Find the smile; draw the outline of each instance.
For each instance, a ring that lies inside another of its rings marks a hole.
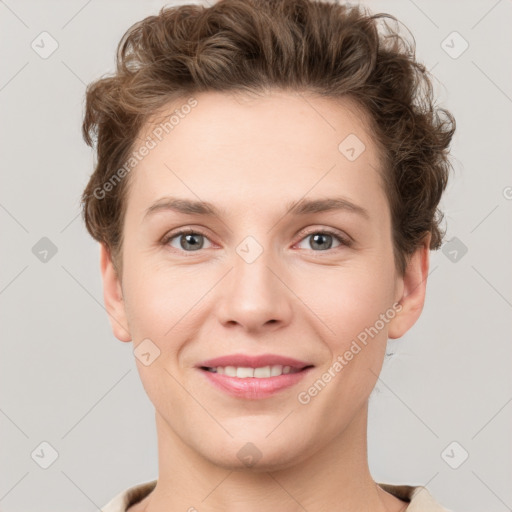
[[[305,377],[314,366],[307,366],[301,369],[288,366],[275,365],[255,368],[247,367],[237,367],[231,366],[210,368],[212,367],[203,367],[199,368],[202,375],[217,389],[234,397],[249,400],[262,399],[270,397],[295,385]]]

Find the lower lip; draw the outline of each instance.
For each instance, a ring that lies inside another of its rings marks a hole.
[[[256,378],[252,377],[244,378],[230,377],[224,374],[220,374],[200,369],[198,370],[205,375],[214,386],[227,393],[238,398],[249,399],[261,399],[269,397],[279,392],[296,384],[306,376],[314,367],[311,367],[295,373],[266,378]]]

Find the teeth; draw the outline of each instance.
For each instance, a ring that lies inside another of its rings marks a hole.
[[[254,369],[252,368],[237,367],[236,370],[236,377],[241,378],[254,377]]]
[[[237,371],[236,367],[231,366],[227,366],[226,368],[225,366],[224,372],[227,376],[232,377],[236,377],[237,373]]]
[[[266,378],[283,375],[281,374],[297,373],[299,370],[290,366],[274,365],[272,366],[259,367],[257,368],[228,366],[224,367],[209,368],[209,371],[220,374],[224,374],[230,377],[245,378]]]

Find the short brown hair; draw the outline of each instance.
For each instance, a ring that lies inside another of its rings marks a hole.
[[[307,92],[334,99],[351,98],[369,115],[371,131],[382,156],[382,177],[391,212],[393,243],[396,269],[403,276],[408,258],[420,244],[427,233],[432,233],[430,249],[439,249],[445,234],[439,226],[443,216],[437,207],[447,183],[450,164],[447,151],[455,129],[455,121],[451,113],[434,105],[431,74],[415,57],[415,42],[400,35],[397,18],[387,14],[372,14],[359,7],[314,0],[221,0],[211,6],[185,5],[165,8],[135,24],[125,33],[117,48],[117,71],[88,85],[86,95],[86,107],[82,130],[85,141],[92,147],[97,137],[97,164],[82,197],[83,214],[88,233],[108,247],[118,273],[121,268],[122,227],[126,205],[127,180],[111,181],[129,157],[139,133],[147,121],[172,99],[207,91],[242,92],[256,93],[272,89]]]

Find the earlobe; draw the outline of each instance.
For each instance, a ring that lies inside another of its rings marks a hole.
[[[128,342],[132,340],[128,327],[125,307],[120,280],[114,267],[109,249],[102,243],[100,245],[100,264],[103,286],[103,292],[105,307],[107,311],[114,336],[121,341]]]
[[[401,304],[401,309],[393,319],[388,323],[388,337],[394,339],[402,337],[415,323],[421,314],[424,305],[429,265],[429,257],[431,233],[428,233],[423,240],[422,244],[410,257],[404,276],[401,278],[402,282],[403,294],[396,300]]]

